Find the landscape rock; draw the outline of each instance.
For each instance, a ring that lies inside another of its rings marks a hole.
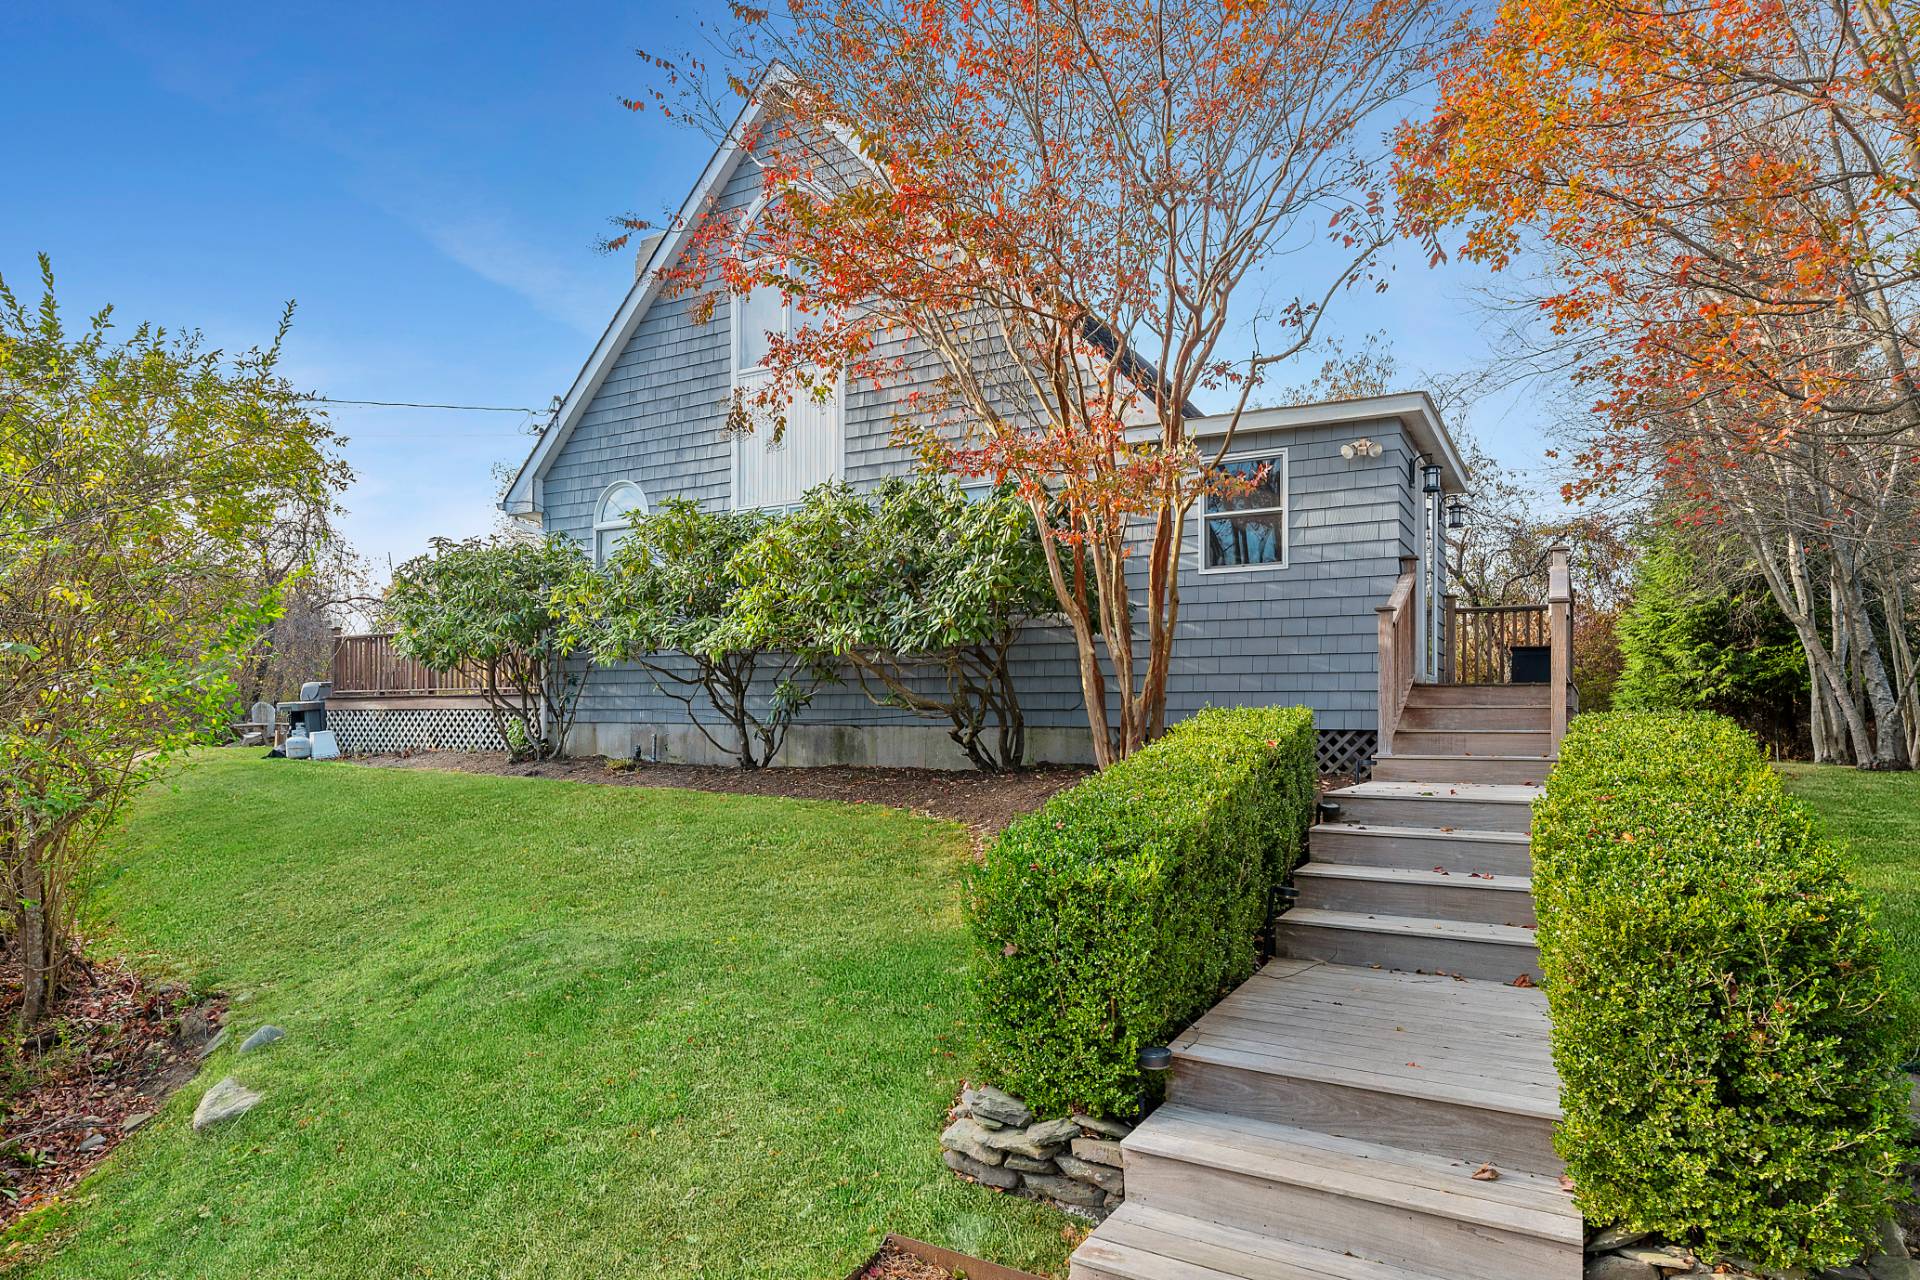
[[[981,1131],[983,1144],[997,1151],[1022,1155],[1032,1159],[1049,1159],[1065,1146],[1071,1135],[1061,1133],[1059,1121],[1048,1121],[1033,1125],[1025,1129],[1006,1129],[998,1131]]]
[[[201,1008],[191,1008],[181,1013],[176,1039],[183,1048],[195,1048],[207,1042],[215,1033],[209,1012]]]
[[[1024,1173],[1045,1173],[1050,1174],[1058,1171],[1053,1159],[1036,1159],[1011,1153],[1004,1157],[1005,1167]]]
[[[955,1172],[988,1186],[1010,1191],[1021,1184],[1021,1176],[1011,1171],[983,1163],[954,1150],[947,1150],[942,1153],[944,1162]]]
[[[1072,1153],[1077,1159],[1118,1168],[1122,1167],[1123,1159],[1119,1142],[1108,1139],[1098,1138],[1076,1137],[1071,1142]]]
[[[1878,1229],[1878,1253],[1897,1258],[1908,1257],[1909,1253],[1904,1236],[1899,1226],[1891,1217],[1882,1221]]]
[[[1063,1204],[1089,1208],[1105,1208],[1106,1193],[1094,1186],[1066,1177],[1055,1175],[1030,1174],[1025,1176],[1025,1186],[1034,1192]]]
[[[97,1132],[83,1139],[76,1147],[76,1151],[80,1153],[88,1153],[98,1150],[106,1144],[106,1138]]]
[[[1055,1159],[1061,1173],[1076,1180],[1097,1186],[1104,1192],[1123,1192],[1123,1175],[1121,1170],[1104,1165],[1091,1163],[1063,1154]]]
[[[1613,1226],[1600,1230],[1588,1243],[1586,1247],[1588,1253],[1607,1253],[1636,1244],[1648,1237],[1650,1233],[1621,1226]]]
[[[196,1109],[192,1119],[192,1128],[197,1131],[229,1119],[244,1115],[262,1100],[262,1095],[244,1087],[235,1078],[228,1076],[207,1090]]]
[[[1835,1268],[1829,1268],[1819,1273],[1823,1280],[1872,1280],[1871,1273],[1863,1266],[1851,1264]]]
[[[984,1118],[1006,1127],[1023,1128],[1032,1122],[1035,1114],[1025,1104],[1008,1094],[991,1086],[981,1086],[967,1090],[963,1095],[963,1103],[976,1118]]]
[[[1614,1254],[1602,1254],[1588,1260],[1585,1271],[1585,1280],[1660,1280],[1662,1273],[1659,1269],[1648,1264]]]
[[[1105,1199],[1105,1207],[1110,1211],[1117,1209],[1124,1203],[1124,1196],[1118,1193],[1108,1193]]]
[[[1065,1146],[1079,1133],[1078,1124],[1071,1116],[1031,1124],[1025,1131],[1027,1138],[1043,1146]]]
[[[1874,1280],[1920,1280],[1920,1263],[1908,1257],[1883,1254],[1868,1260],[1867,1268]]]
[[[1133,1126],[1123,1122],[1086,1115],[1077,1115],[1072,1118],[1083,1128],[1090,1132],[1103,1137],[1117,1140],[1125,1137],[1132,1132]]]
[[[963,1117],[953,1121],[941,1135],[940,1142],[945,1150],[958,1152],[983,1165],[992,1166],[1000,1165],[1006,1157],[1003,1152],[992,1149],[986,1141],[992,1134],[978,1125],[973,1118]]]
[[[287,1033],[281,1028],[271,1024],[264,1024],[245,1039],[240,1046],[239,1053],[243,1055],[283,1039]]]
[[[130,1133],[136,1130],[154,1118],[154,1113],[150,1111],[140,1111],[129,1114],[121,1120],[120,1127],[123,1133]]]
[[[1618,1255],[1670,1272],[1691,1270],[1694,1264],[1692,1256],[1670,1248],[1655,1246],[1623,1248],[1617,1251]]]
[[[224,1044],[228,1037],[228,1028],[222,1027],[195,1052],[200,1061],[210,1056]]]

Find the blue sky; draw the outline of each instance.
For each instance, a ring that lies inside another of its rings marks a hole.
[[[285,370],[297,384],[332,397],[544,408],[572,379],[631,280],[631,260],[594,249],[612,214],[677,205],[706,160],[706,140],[653,114],[629,114],[616,100],[644,83],[635,47],[674,51],[695,41],[704,6],[474,3],[454,5],[8,5],[0,16],[0,84],[6,85],[10,183],[0,206],[0,273],[20,292],[34,287],[34,253],[51,253],[65,304],[76,314],[112,302],[118,319],[202,328],[214,344],[238,348],[266,338],[288,298],[299,304]],[[529,444],[523,415],[343,407],[332,410],[359,479],[346,498],[348,536],[378,567],[421,551],[430,536],[482,533],[492,524],[493,464],[520,458]],[[1431,272],[1409,251],[1385,294],[1345,298],[1336,329],[1350,335],[1385,329],[1408,382],[1487,359],[1468,291],[1477,278],[1455,266]],[[1508,393],[1474,407],[1474,430],[1508,462],[1538,466],[1542,420],[1529,398]]]

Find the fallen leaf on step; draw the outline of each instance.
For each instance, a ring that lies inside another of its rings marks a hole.
[[[1573,1179],[1568,1175],[1563,1173],[1559,1175],[1558,1182],[1563,1190],[1572,1193],[1575,1189],[1575,1185]]]
[[[1498,1180],[1501,1176],[1498,1170],[1490,1163],[1484,1163],[1470,1174],[1473,1179],[1483,1181],[1491,1181]]]
[[[1535,985],[1530,976],[1526,973],[1522,973],[1513,980],[1509,985],[1519,988],[1533,988]]]

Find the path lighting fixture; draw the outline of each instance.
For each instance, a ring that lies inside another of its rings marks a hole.
[[[1467,524],[1467,508],[1464,499],[1459,495],[1454,495],[1449,499],[1447,507],[1447,528],[1456,530],[1465,528]]]
[[[1140,1068],[1145,1071],[1154,1072],[1164,1071],[1171,1068],[1173,1059],[1170,1048],[1163,1045],[1151,1045],[1142,1047],[1139,1052],[1138,1060]]]
[[[1441,479],[1442,471],[1439,465],[1430,463],[1424,467],[1423,472],[1424,482],[1423,491],[1428,494],[1437,494],[1441,492]]]
[[[1350,460],[1357,458],[1377,458],[1383,455],[1384,449],[1380,443],[1369,438],[1361,438],[1346,444],[1342,445],[1340,451],[1343,458]]]

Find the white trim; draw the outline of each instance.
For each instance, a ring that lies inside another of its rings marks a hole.
[[[1241,461],[1278,459],[1281,487],[1280,506],[1238,509],[1216,513],[1219,517],[1246,516],[1279,513],[1283,516],[1281,556],[1278,560],[1246,564],[1209,566],[1206,561],[1209,498],[1204,492],[1199,503],[1200,513],[1196,531],[1196,571],[1203,575],[1281,570],[1290,568],[1292,546],[1290,457],[1288,447],[1275,449],[1251,450],[1229,455],[1221,459],[1222,465]]]
[[[626,531],[631,527],[626,513],[615,519],[607,518],[607,508],[616,493],[630,490],[637,500],[636,504],[627,510],[637,509],[643,516],[650,513],[650,505],[643,487],[633,480],[621,479],[608,484],[596,500],[592,525],[592,559],[595,567],[604,567],[605,559],[601,549],[602,533]]]
[[[658,273],[677,257],[703,210],[716,199],[746,154],[744,136],[764,113],[768,100],[762,93],[746,103],[675,218],[672,228],[658,240],[646,265],[639,272],[622,305],[571,386],[554,419],[521,466],[500,502],[500,509],[516,516],[543,511],[540,481],[551,462],[568,439],[648,310],[664,289]]]
[[[1419,451],[1435,459],[1441,465],[1443,492],[1456,493],[1466,491],[1471,479],[1430,396],[1424,390],[1387,395],[1247,411],[1241,415],[1234,434],[1304,428],[1394,419],[1400,422]],[[1224,414],[1188,420],[1188,431],[1199,439],[1224,434],[1232,422],[1232,415]]]

